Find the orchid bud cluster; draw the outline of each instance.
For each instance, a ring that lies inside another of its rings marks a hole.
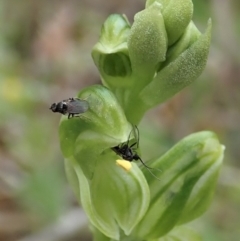
[[[103,84],[109,88],[116,96],[130,122],[136,124],[140,121],[145,112],[151,108],[165,101],[193,82],[202,72],[205,67],[209,51],[211,34],[211,23],[210,19],[205,33],[201,34],[197,28],[191,20],[193,12],[193,5],[191,0],[152,0],[146,2],[146,7],[143,11],[136,13],[132,27],[125,16],[116,14],[110,15],[103,25],[99,42],[93,47],[92,56],[94,61],[101,75]]]

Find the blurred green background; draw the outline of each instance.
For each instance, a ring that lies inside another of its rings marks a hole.
[[[123,1],[51,0],[34,1],[30,0],[0,0],[0,241],[41,241],[58,241],[91,240],[86,220],[66,180],[63,161],[59,146],[58,135],[58,126],[60,115],[51,113],[49,108],[52,103],[74,96],[83,87],[100,82],[100,78],[91,58],[91,49],[98,39],[102,22],[112,13],[126,13],[131,23],[135,13],[144,8],[145,1],[141,0]],[[204,241],[235,241],[240,239],[240,69],[240,2],[236,0],[194,0],[194,21],[201,31],[204,31],[209,17],[213,19],[213,33],[211,51],[206,69],[197,81],[170,100],[149,112],[140,125],[142,153],[142,159],[152,157],[166,151],[179,140],[190,133],[206,129],[215,131],[227,149],[214,200],[208,212],[190,224],[203,235]]]

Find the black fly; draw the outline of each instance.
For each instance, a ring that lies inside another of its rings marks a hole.
[[[128,141],[112,148],[112,149],[116,154],[120,156],[125,160],[129,161],[130,162],[139,160],[148,170],[151,174],[159,180],[151,171],[150,169],[154,169],[156,168],[152,168],[146,165],[138,154],[137,155],[136,149],[138,149],[139,145],[139,131],[136,125],[135,128],[137,131],[137,141],[130,145],[129,144],[130,138],[132,131],[130,133],[128,139]],[[137,146],[136,147],[136,148],[133,147]]]
[[[68,119],[77,115],[85,112],[89,109],[89,105],[87,101],[77,98],[70,98],[57,103],[53,103],[50,108],[53,112],[57,112],[62,114],[64,115],[68,114]]]

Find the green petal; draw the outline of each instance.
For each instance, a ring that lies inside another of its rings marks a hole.
[[[102,232],[106,236],[116,240],[119,240],[121,229],[127,236],[135,226],[141,219],[145,213],[148,207],[150,194],[149,193],[149,189],[145,178],[139,168],[134,164],[131,171],[127,172],[120,167],[116,165],[114,159],[109,159],[108,154],[99,156],[99,160],[97,163],[93,179],[90,181],[86,178],[77,162],[74,158],[69,158],[67,161],[71,163],[78,179],[80,196],[82,205],[88,216],[92,224]]]
[[[133,71],[134,72],[138,73],[138,75],[145,75],[143,76],[154,74],[156,66],[159,62],[163,62],[166,58],[167,46],[167,40],[164,22],[161,12],[161,4],[155,3],[148,8],[136,14],[134,18],[134,22],[131,29],[129,37],[128,42],[129,53],[132,65]],[[139,82],[142,80],[140,78]]]

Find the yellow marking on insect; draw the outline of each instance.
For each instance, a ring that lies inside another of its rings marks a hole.
[[[131,162],[124,160],[116,160],[116,165],[117,165],[123,168],[124,170],[129,171],[132,167],[132,166]]]

